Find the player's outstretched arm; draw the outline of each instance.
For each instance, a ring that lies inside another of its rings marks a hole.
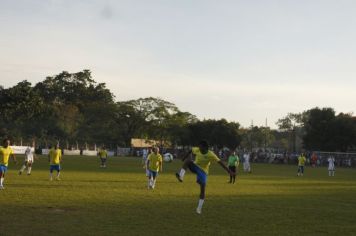
[[[15,164],[17,164],[17,160],[15,154],[11,154],[13,160]]]
[[[219,162],[218,160],[218,162],[223,169],[230,175],[234,175],[233,174],[227,167],[224,162],[220,160]]]
[[[182,160],[183,162],[192,154],[192,150],[190,150],[183,156]]]

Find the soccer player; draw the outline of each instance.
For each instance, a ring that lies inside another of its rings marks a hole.
[[[306,160],[305,155],[304,157],[304,153],[300,153],[302,154],[298,157],[298,171],[297,176],[303,176],[304,174],[304,168]]]
[[[335,158],[331,156],[329,156],[328,161],[329,165],[328,163],[328,168],[329,176],[332,177],[330,176],[335,176]]]
[[[4,139],[3,144],[3,146],[0,146],[0,190],[3,190],[4,188],[4,182],[5,174],[7,171],[9,159],[11,156],[14,161],[16,165],[17,161],[12,148],[10,146],[10,140],[8,139]]]
[[[233,173],[233,175],[230,175],[230,179],[229,183],[233,183],[234,184],[236,179],[237,169],[239,165],[239,158],[234,151],[233,151],[229,157],[228,162],[228,167],[231,173]]]
[[[179,181],[182,182],[187,169],[189,168],[191,172],[195,173],[197,176],[197,182],[200,186],[200,196],[197,209],[196,210],[197,213],[200,214],[202,213],[202,208],[204,203],[205,197],[205,193],[207,178],[209,171],[209,167],[212,162],[218,162],[221,166],[223,168],[231,175],[233,174],[227,167],[213,152],[209,150],[209,146],[207,141],[201,141],[198,148],[193,148],[183,159],[184,163],[178,174],[176,172],[176,176]],[[187,157],[192,154],[195,158],[195,161]]]
[[[27,167],[27,175],[31,175],[32,166],[34,161],[35,156],[36,158],[34,151],[34,143],[31,144],[33,145],[28,146],[25,152],[25,158],[24,163],[22,167],[19,172],[19,174],[20,176]]]
[[[105,146],[103,146],[99,149],[98,156],[99,156],[101,161],[101,166],[99,167],[106,168],[106,165],[108,154],[105,148]]]
[[[159,148],[158,147],[154,147],[152,150],[152,153],[148,156],[147,161],[147,168],[149,172],[148,183],[148,188],[150,189],[154,189],[155,187],[156,181],[158,174],[159,171],[163,172],[162,164],[163,162],[162,157],[159,152]]]
[[[313,168],[315,168],[317,164],[318,157],[317,157],[316,153],[313,153],[311,159],[311,163]]]
[[[50,181],[54,180],[53,179],[52,174],[53,176],[53,171],[56,170],[57,172],[56,180],[60,180],[60,172],[61,168],[60,165],[62,162],[62,152],[60,148],[59,149],[59,144],[56,144],[55,147],[50,150],[48,155],[50,164]]]
[[[250,158],[250,154],[246,152],[247,153],[244,153],[243,157],[244,161],[243,168],[244,166],[244,171],[250,173],[251,173]]]

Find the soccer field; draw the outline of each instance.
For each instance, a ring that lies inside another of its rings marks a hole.
[[[107,169],[99,169],[99,160],[94,157],[64,157],[62,180],[49,182],[48,177],[48,162],[44,156],[35,162],[32,176],[17,175],[19,167],[11,163],[5,181],[5,190],[0,191],[0,235],[174,235],[356,235],[356,169],[337,169],[335,177],[328,177],[326,167],[314,169],[307,167],[305,177],[296,177],[297,166],[252,164],[253,174],[241,173],[235,185],[227,184],[228,176],[219,165],[213,164],[208,178],[207,195],[202,215],[196,215],[195,210],[197,205],[199,190],[194,174],[187,174],[183,183],[178,183],[174,175],[182,162],[164,163],[163,170],[157,181],[156,189],[148,190],[146,186],[146,177],[139,158],[128,158],[116,157],[109,159]]]

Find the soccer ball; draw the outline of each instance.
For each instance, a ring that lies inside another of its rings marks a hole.
[[[164,154],[163,158],[165,162],[172,162],[173,160],[173,155],[169,153],[165,153],[167,154]]]

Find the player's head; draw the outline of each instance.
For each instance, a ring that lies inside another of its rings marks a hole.
[[[59,143],[56,143],[54,146],[55,149],[59,149]]]
[[[159,152],[159,148],[157,147],[153,147],[152,149],[153,153],[158,154]]]
[[[205,140],[203,140],[199,142],[199,147],[200,151],[202,154],[206,154],[207,153],[209,149],[209,145],[207,141]]]
[[[10,140],[7,138],[6,137],[3,141],[3,145],[5,148],[9,146],[10,146]]]

